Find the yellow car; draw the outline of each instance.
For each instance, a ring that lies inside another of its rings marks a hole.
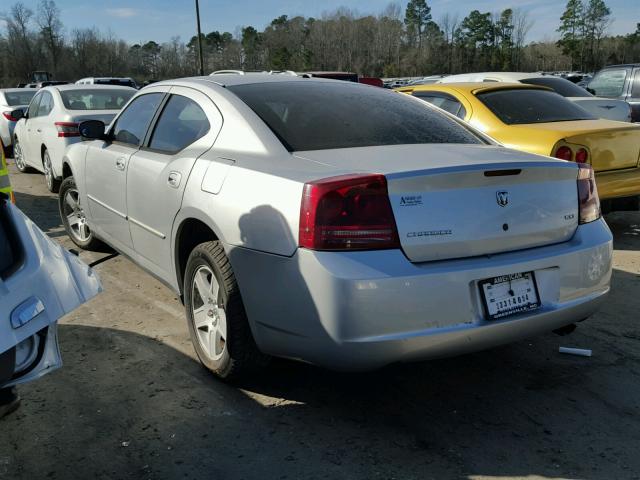
[[[591,164],[595,172],[600,199],[613,199],[603,204],[606,209],[637,209],[640,192],[640,125],[595,118],[587,112],[546,87],[518,84],[483,82],[421,85],[396,89],[433,104],[461,118],[507,147],[578,162]]]

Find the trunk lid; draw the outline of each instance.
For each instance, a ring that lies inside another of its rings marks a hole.
[[[640,154],[640,126],[629,123],[600,119],[598,120],[587,120],[518,125],[510,126],[510,131],[516,132],[520,143],[516,148],[526,148],[532,150],[540,146],[548,150],[548,152],[537,152],[552,156],[560,143],[567,143],[575,151],[581,146],[587,147],[590,154],[590,162],[596,172],[637,167]],[[514,143],[497,136],[495,137],[507,144]]]
[[[403,251],[412,262],[420,262],[485,255],[534,247],[567,241],[572,237],[578,224],[577,171],[575,164],[555,160],[497,147],[450,145],[422,145],[416,146],[377,147],[298,153],[300,157],[346,169],[335,173],[373,172],[386,174],[390,199]]]

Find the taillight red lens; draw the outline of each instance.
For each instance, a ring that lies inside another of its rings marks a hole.
[[[76,137],[81,135],[78,129],[78,123],[72,122],[54,122],[58,133],[58,137]]]
[[[362,250],[399,248],[399,240],[395,221],[389,200],[386,177],[377,175],[349,175],[334,177],[307,183],[304,187],[300,214],[299,237],[299,246],[315,250]]]
[[[565,146],[560,146],[556,151],[554,155],[557,158],[564,160],[571,161],[572,159],[572,151],[569,147]]]
[[[585,163],[588,161],[589,157],[588,151],[584,148],[580,148],[576,153],[575,157],[575,161],[578,163]]]
[[[595,178],[594,172],[591,166],[587,164],[579,163],[577,182],[579,205],[579,224],[591,223],[601,217],[601,211],[599,198]]]
[[[5,111],[7,112],[3,112],[3,116],[9,121],[15,122],[19,120],[11,115],[12,112],[10,111]]]

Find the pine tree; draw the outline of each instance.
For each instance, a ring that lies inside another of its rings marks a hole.
[[[410,35],[413,37],[417,36],[418,48],[421,49],[423,33],[427,24],[432,20],[431,9],[425,0],[409,0],[406,10],[404,22]]]
[[[561,34],[561,38],[557,43],[562,49],[564,54],[570,57],[574,69],[578,67],[578,63],[582,64],[583,59],[581,54],[583,47],[584,8],[581,0],[568,0],[565,10],[561,18],[561,23],[557,31]],[[578,58],[580,58],[580,62],[577,62]]]

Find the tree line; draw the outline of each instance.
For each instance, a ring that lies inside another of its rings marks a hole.
[[[274,19],[261,31],[252,26],[246,26],[233,33],[214,31],[201,36],[206,73],[221,69],[312,71],[317,70],[353,71],[366,76],[393,77],[494,70],[595,70],[606,64],[640,61],[640,22],[636,31],[622,36],[606,36],[612,13],[603,0],[568,0],[557,30],[560,35],[559,41],[525,42],[534,21],[522,10],[509,8],[499,12],[472,11],[464,18],[446,13],[435,19],[427,0],[409,0],[405,7],[393,2],[377,15],[361,15],[347,8],[339,8],[318,18],[282,15]],[[195,75],[198,70],[197,36],[185,43],[176,37],[164,44],[153,41],[133,45],[95,28],[65,29],[55,0],[41,0],[34,12],[19,1],[2,14],[5,26],[0,33],[0,83],[5,87],[27,81],[34,70],[51,71],[56,79],[73,80],[87,76],[130,76],[140,81]]]

